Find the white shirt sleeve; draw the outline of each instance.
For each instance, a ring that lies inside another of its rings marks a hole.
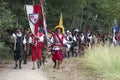
[[[64,37],[63,39],[63,44],[66,45],[67,43],[67,41]]]
[[[12,35],[15,39],[16,36],[14,32]]]
[[[73,40],[76,42],[77,41],[75,36],[74,35]]]
[[[51,43],[55,42],[54,41],[53,36],[50,40]]]
[[[44,35],[40,37],[39,40],[41,42],[45,41],[44,40]]]
[[[14,32],[12,35],[13,40],[14,39],[16,39],[17,38]]]
[[[14,32],[11,36],[11,38],[14,42],[14,39],[16,39],[16,36]]]
[[[29,43],[32,43],[32,39],[33,38],[29,37]]]
[[[26,44],[26,40],[24,36],[23,44]]]
[[[117,42],[115,38],[116,37],[113,37],[113,41],[116,45]]]

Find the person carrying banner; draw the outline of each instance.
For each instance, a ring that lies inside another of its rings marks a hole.
[[[35,64],[37,59],[37,64],[38,70],[40,68],[42,56],[42,49],[44,46],[43,42],[44,40],[44,35],[40,29],[38,33],[36,34],[38,35],[31,34],[29,40],[30,45],[31,43],[30,47],[31,45],[31,52],[33,64],[33,69],[32,67],[33,71],[35,68]]]
[[[34,37],[37,39],[37,47],[36,51],[37,55],[36,54],[37,58],[37,65],[39,69],[42,64],[42,50],[44,47],[44,37],[43,30],[41,29],[39,29],[39,33],[38,31],[37,36]]]

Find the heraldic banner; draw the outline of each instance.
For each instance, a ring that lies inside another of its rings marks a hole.
[[[38,31],[38,27],[40,26],[40,16],[41,10],[41,6],[38,6],[34,5],[36,6],[30,5],[26,5],[27,14],[30,28],[32,33],[36,35]]]

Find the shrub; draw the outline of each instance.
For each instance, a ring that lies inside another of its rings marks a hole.
[[[13,54],[12,55],[13,52],[9,46],[5,46],[5,43],[4,42],[0,42],[0,63],[6,60],[7,60],[11,59]]]
[[[97,73],[102,75],[104,77],[108,80],[120,80],[120,57],[119,59],[120,53],[120,47],[110,47],[107,45],[104,46],[100,45],[98,46],[96,46],[92,49],[88,49],[87,48],[85,57],[86,59],[84,60],[87,60],[87,66],[93,71]]]

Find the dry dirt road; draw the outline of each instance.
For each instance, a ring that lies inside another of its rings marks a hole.
[[[30,62],[26,65],[21,66],[23,67],[20,71],[19,69],[15,70],[13,69],[14,63],[11,63],[4,66],[6,67],[2,66],[3,67],[5,68],[1,68],[1,66],[0,67],[0,80],[49,80],[47,79],[52,80],[103,80],[99,75],[95,74],[94,74],[90,71],[87,68],[85,64],[82,59],[84,58],[72,58],[68,59],[64,59],[60,69],[59,70],[51,68],[53,67],[53,63],[51,59],[50,58],[44,67],[41,67],[41,69],[32,70],[32,62]]]
[[[21,66],[24,68],[20,69],[13,69],[14,64],[13,63],[9,65],[8,65],[5,67],[0,69],[0,80],[48,80],[46,77],[46,76],[42,71],[41,69],[32,70],[32,62],[30,62],[26,65]]]

